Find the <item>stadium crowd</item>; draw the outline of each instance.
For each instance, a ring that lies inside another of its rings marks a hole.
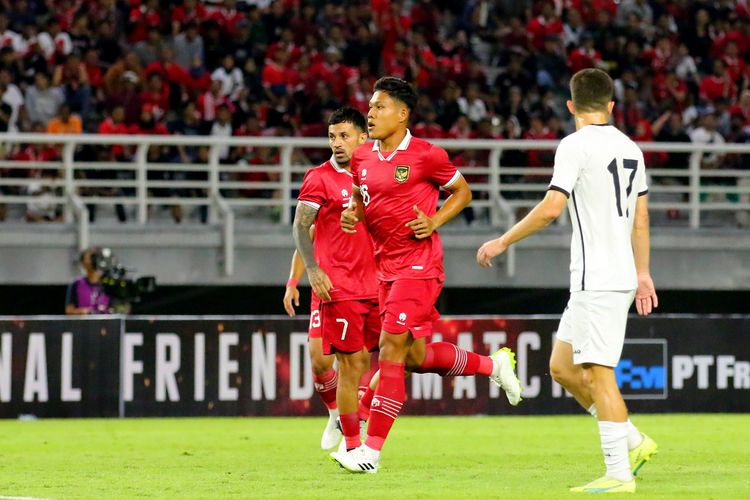
[[[421,96],[412,120],[413,134],[426,138],[509,138],[552,139],[564,136],[572,127],[565,105],[568,78],[584,67],[605,68],[616,81],[616,125],[638,141],[748,142],[750,126],[750,75],[746,61],[750,51],[750,8],[745,1],[588,0],[524,1],[373,0],[367,1],[277,0],[0,0],[0,131],[46,131],[50,133],[169,134],[231,136],[324,136],[326,114],[346,103],[366,112],[373,82],[385,73],[413,82]],[[273,151],[239,148],[222,152],[222,162],[263,163]],[[7,159],[55,159],[58,149],[28,145],[5,153]],[[196,149],[154,151],[152,159],[196,161],[206,153]],[[549,152],[513,152],[513,163],[543,166],[552,164]],[[114,147],[80,153],[98,159],[126,160],[134,153],[128,148]],[[684,155],[648,154],[649,166],[685,166]],[[483,159],[459,153],[456,165],[481,164]],[[724,157],[719,164],[747,167],[745,157]],[[718,163],[715,156],[703,161]]]

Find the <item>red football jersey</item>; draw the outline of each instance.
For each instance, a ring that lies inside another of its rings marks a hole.
[[[302,203],[318,210],[315,222],[314,253],[319,266],[328,274],[333,286],[329,293],[332,301],[369,299],[377,297],[377,285],[375,264],[371,239],[366,230],[360,230],[355,234],[348,234],[342,231],[340,225],[341,212],[349,205],[352,186],[352,174],[340,167],[333,158],[306,173],[298,200]]]
[[[417,206],[429,217],[436,213],[440,187],[448,187],[460,178],[460,173],[450,161],[445,150],[421,139],[414,138],[408,130],[407,135],[395,151],[390,153],[381,153],[379,141],[361,146],[355,152],[351,162],[354,185],[359,187],[364,201],[365,221],[373,242],[378,270],[378,278],[383,281],[393,281],[400,278],[419,279],[437,278],[443,280],[444,276],[442,243],[436,231],[427,239],[417,240],[412,229],[404,225],[416,217],[413,207]]]

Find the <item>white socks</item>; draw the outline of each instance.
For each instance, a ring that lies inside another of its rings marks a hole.
[[[628,453],[628,422],[616,422],[598,421],[602,449],[606,468],[606,476],[621,481],[631,481],[632,477],[630,467]]]
[[[643,437],[639,430],[632,423],[629,418],[626,423],[627,423],[628,434],[627,435],[627,442],[628,450],[632,450],[640,445],[643,441]],[[597,412],[596,408],[593,403],[587,410],[596,420],[597,417]]]
[[[627,441],[629,450],[632,450],[637,447],[641,444],[643,440],[643,436],[639,430],[634,426],[629,418],[627,421],[628,430]]]
[[[329,418],[335,419],[339,417],[339,412],[338,408],[334,409],[328,409],[329,414]]]

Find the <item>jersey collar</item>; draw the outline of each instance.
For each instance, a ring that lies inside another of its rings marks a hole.
[[[332,155],[329,161],[336,172],[341,173],[345,173],[351,176],[351,172],[348,171],[340,166],[337,162],[335,158],[335,155]]]
[[[380,140],[376,140],[373,145],[372,150],[377,152],[378,156],[381,161],[389,161],[393,159],[393,158],[399,150],[406,150],[410,143],[412,136],[409,129],[407,128],[405,137],[404,138],[399,145],[387,158],[383,156],[380,150]]]

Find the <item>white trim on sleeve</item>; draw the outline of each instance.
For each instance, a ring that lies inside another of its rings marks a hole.
[[[299,202],[300,203],[310,207],[314,209],[319,211],[321,207],[322,206],[318,204],[310,201],[302,200],[298,200]]]
[[[445,184],[441,186],[442,188],[446,189],[452,185],[460,178],[461,178],[462,174],[457,170],[450,180]]]

